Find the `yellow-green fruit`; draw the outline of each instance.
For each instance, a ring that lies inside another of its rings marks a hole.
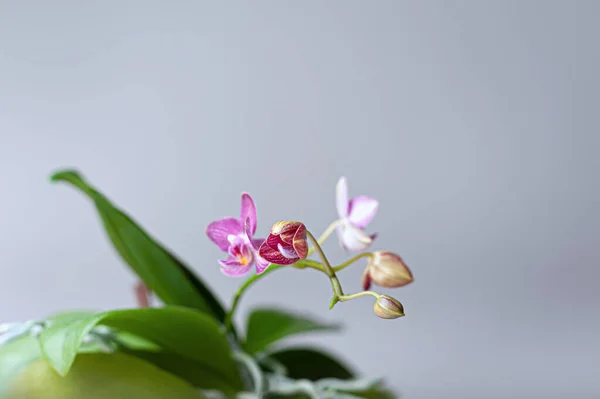
[[[7,399],[200,399],[204,396],[185,381],[160,369],[153,365],[134,357],[122,354],[96,354],[79,354],[67,377],[61,377],[46,360],[39,360],[32,363],[21,373],[15,379],[8,391]]]

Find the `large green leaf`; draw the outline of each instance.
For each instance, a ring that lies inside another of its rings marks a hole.
[[[212,317],[197,311],[181,307],[166,307],[162,308],[146,308],[110,311],[82,317],[81,319],[67,323],[59,323],[44,330],[40,336],[41,347],[44,355],[61,375],[66,375],[71,367],[84,338],[96,325],[104,325],[121,331],[130,333],[157,344],[163,350],[197,362],[218,381],[226,382],[234,389],[241,389],[241,381],[228,344],[217,323]]]
[[[130,350],[125,349],[121,351],[123,352],[142,359],[185,380],[194,386],[204,389],[213,389],[218,390],[228,395],[233,396],[238,392],[240,387],[233,385],[230,381],[226,380],[219,374],[215,373],[203,363],[197,361],[177,354],[164,351],[152,351]]]
[[[272,309],[262,308],[253,310],[248,319],[246,334],[246,340],[244,347],[248,353],[255,353],[263,351],[272,344],[288,336],[316,331],[338,330],[339,326],[330,324],[326,324],[298,315],[293,314],[279,309]]]
[[[149,363],[137,358],[120,353],[97,353],[78,356],[70,373],[65,377],[58,375],[46,359],[35,361],[22,372],[17,377],[10,385],[4,399],[140,399],[163,399],[167,398],[186,399],[205,399],[204,395],[187,382]]]
[[[127,215],[116,207],[102,194],[86,182],[77,172],[70,170],[55,173],[51,178],[52,182],[63,181],[71,184],[85,194],[93,201],[102,220],[107,233],[117,251],[123,259],[138,275],[144,282],[165,304],[195,308],[210,313],[220,321],[224,320],[225,312],[221,304],[204,283],[195,276],[191,270],[147,233]]]
[[[354,378],[355,374],[349,366],[334,356],[316,348],[302,347],[294,348],[284,349],[270,353],[269,358],[273,359],[285,368],[287,372],[287,377],[295,379],[307,379],[313,381],[326,378],[333,378],[346,380]]]
[[[0,346],[0,397],[3,397],[3,392],[8,388],[11,381],[28,365],[42,356],[39,343],[35,338],[30,335],[26,335]]]

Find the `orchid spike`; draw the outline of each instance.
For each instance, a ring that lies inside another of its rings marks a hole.
[[[152,292],[142,281],[138,281],[134,286],[134,290],[136,301],[138,307],[143,308],[151,307]]]
[[[209,224],[206,230],[207,236],[223,251],[228,253],[228,257],[224,260],[220,260],[221,270],[225,274],[231,276],[241,276],[246,274],[251,268],[254,263],[256,266],[256,273],[261,274],[269,266],[269,262],[262,258],[258,253],[258,249],[264,240],[252,238],[256,232],[257,222],[257,215],[255,203],[249,194],[243,192],[241,202],[241,207],[240,218],[231,217],[227,217]]]
[[[259,248],[259,253],[262,258],[272,263],[280,265],[289,265],[307,257],[308,253],[308,248],[306,228],[302,223],[295,221],[280,221],[274,224],[268,237]]]
[[[373,198],[366,196],[360,196],[356,197],[351,200],[348,199],[348,185],[345,177],[341,177],[336,188],[336,206],[340,221],[337,231],[341,245],[348,251],[360,251],[364,250],[370,246],[375,238],[377,234],[369,235],[363,231],[376,214],[378,207],[378,201]]]

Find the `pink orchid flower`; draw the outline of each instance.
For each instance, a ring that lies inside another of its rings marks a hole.
[[[370,197],[364,196],[359,196],[350,200],[348,198],[348,185],[345,177],[341,177],[336,188],[336,201],[337,211],[340,218],[340,223],[337,230],[341,245],[348,251],[360,251],[364,250],[370,246],[375,238],[376,234],[371,235],[367,234],[364,230],[368,224],[376,214],[378,207],[378,201]]]
[[[207,235],[222,251],[227,252],[229,256],[224,260],[220,260],[221,270],[224,274],[231,276],[241,276],[247,273],[251,268],[253,264],[256,264],[256,273],[261,274],[268,267],[270,263],[258,255],[258,249],[265,239],[254,239],[253,237],[256,231],[257,223],[257,216],[255,203],[249,194],[243,193],[241,203],[241,214],[239,219],[234,217],[227,217],[209,224],[206,230]]]

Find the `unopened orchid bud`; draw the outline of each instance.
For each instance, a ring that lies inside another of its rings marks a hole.
[[[399,301],[392,297],[387,295],[381,295],[378,299],[374,306],[374,311],[377,316],[384,319],[393,319],[401,317],[405,315],[404,310],[402,305]]]
[[[295,221],[280,221],[274,224],[269,235],[259,248],[259,255],[267,261],[279,265],[287,265],[295,263],[300,259],[305,259],[308,254],[308,248],[306,228],[302,223]]]
[[[368,290],[371,284],[371,282],[381,287],[390,288],[397,288],[409,284],[414,280],[411,272],[400,256],[387,251],[375,251],[370,258],[362,277],[363,290]]]

